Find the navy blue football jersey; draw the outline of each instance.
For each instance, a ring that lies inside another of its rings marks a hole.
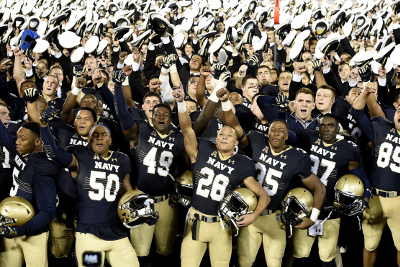
[[[287,192],[292,180],[297,177],[301,179],[308,178],[311,174],[311,162],[307,153],[302,149],[289,146],[284,150],[279,153],[275,153],[269,146],[268,137],[263,134],[256,131],[252,131],[248,134],[250,150],[251,151],[249,155],[256,164],[255,166],[257,175],[257,180],[264,188],[272,199],[267,208],[271,210],[276,210],[281,208],[281,202]]]
[[[351,161],[360,162],[360,151],[357,145],[351,141],[340,139],[332,144],[325,144],[319,137],[317,133],[309,130],[304,130],[301,135],[305,150],[309,153],[312,163],[312,172],[320,178],[321,182],[325,185],[326,189],[325,204],[323,205],[327,207],[333,205],[334,197],[334,187],[338,179],[343,175],[349,173],[348,164]]]
[[[219,203],[227,193],[236,189],[243,180],[250,176],[254,177],[254,163],[247,157],[242,155],[236,154],[225,160],[221,159],[215,144],[205,139],[198,139],[198,152],[196,161],[194,165],[193,176],[194,187],[192,199],[192,206],[201,212],[210,215],[217,215]]]
[[[248,133],[252,130],[255,130],[262,133],[267,134],[268,134],[268,130],[270,125],[268,122],[264,124],[254,115],[250,109],[241,104],[237,104],[239,105],[235,105],[235,114],[238,119],[240,124],[245,132]]]
[[[243,97],[243,104],[246,108],[250,109],[252,102],[251,104],[251,100],[247,99],[245,96],[241,96]]]
[[[88,144],[88,139],[87,137],[83,137],[76,133],[74,127],[64,124],[55,129],[55,136],[58,141],[58,145],[63,148],[65,148],[71,145],[76,145],[87,146]]]
[[[147,123],[145,122],[138,121],[138,140],[136,146],[131,151],[133,158],[136,162],[138,171],[137,185],[138,189],[152,196],[159,196],[169,194],[174,192],[174,183],[171,174],[174,178],[177,174],[176,166],[185,153],[184,142],[182,133],[179,131],[170,131],[167,135],[163,136]]]
[[[115,240],[125,236],[125,232],[117,213],[117,207],[119,199],[118,194],[122,187],[124,178],[130,173],[131,167],[129,159],[126,154],[110,150],[110,154],[106,159],[93,152],[90,148],[81,146],[71,146],[66,149],[78,159],[79,170],[78,175],[75,179],[77,188],[78,198],[78,207],[79,213],[77,227],[77,232],[90,233],[100,238],[107,240]]]
[[[373,159],[372,161],[371,178],[373,186],[379,189],[389,191],[400,191],[400,135],[392,122],[382,117],[375,117],[370,120],[362,113],[352,109],[352,114],[356,119],[363,131],[371,141],[373,145],[372,155]]]
[[[27,200],[33,205],[36,214],[34,218],[22,226],[17,228],[18,235],[36,235],[48,231],[48,224],[55,217],[56,203],[56,193],[55,180],[60,170],[60,168],[54,163],[47,159],[45,152],[38,152],[26,155],[15,154],[13,162],[14,162],[13,174],[13,185],[10,191],[10,196],[16,196],[21,197]]]

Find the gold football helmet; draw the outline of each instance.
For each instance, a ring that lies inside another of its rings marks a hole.
[[[9,197],[3,200],[0,204],[0,224],[5,224],[9,226],[20,226],[24,224],[34,217],[35,213],[34,209],[31,203],[22,197],[18,197],[14,196],[15,197]]]
[[[313,196],[310,191],[304,188],[295,188],[289,191],[282,202],[283,209],[282,211],[283,217],[287,224],[293,225],[297,225],[301,223],[301,219],[305,217],[310,217],[311,212],[314,204]]]
[[[364,184],[360,178],[352,174],[346,174],[339,178],[339,179],[336,183],[334,190],[335,190],[335,199],[333,203],[334,207],[340,212],[345,215],[352,215],[353,209],[349,206],[354,203],[358,201],[362,200],[364,192]]]
[[[130,228],[134,228],[146,222],[150,225],[154,224],[158,218],[158,212],[155,212],[154,207],[154,200],[151,196],[144,193],[138,190],[130,190],[123,195],[120,200],[118,204],[118,214],[125,227]]]
[[[231,192],[226,195],[221,201],[219,205],[219,209],[220,217],[222,218],[225,216],[229,218],[232,222],[237,229],[236,223],[242,215],[248,214],[253,212],[256,207],[258,202],[257,198],[253,192],[246,188],[237,188]]]
[[[177,201],[182,205],[186,207],[190,205],[193,192],[193,172],[189,170],[185,170],[181,175],[176,178],[176,189]]]

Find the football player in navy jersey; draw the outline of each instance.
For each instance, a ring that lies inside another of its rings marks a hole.
[[[399,156],[400,146],[400,108],[396,109],[393,123],[385,118],[378,116],[369,120],[363,111],[368,97],[374,97],[377,87],[377,83],[367,83],[364,90],[361,94],[354,102],[351,110],[351,114],[366,135],[372,143],[373,148],[371,176],[372,188],[373,188],[369,206],[364,213],[363,229],[364,237],[364,266],[374,266],[376,259],[376,250],[380,241],[384,227],[387,223],[392,233],[392,237],[397,251],[397,263],[400,267],[400,214],[397,209],[400,205],[400,181],[399,176],[400,170],[399,166],[400,160]]]
[[[268,137],[257,131],[252,131],[246,136],[234,114],[229,109],[224,111],[225,121],[234,128],[239,137],[241,136],[239,145],[252,159],[256,163],[257,179],[271,197],[271,201],[268,206],[253,224],[239,232],[238,246],[239,266],[251,266],[255,259],[259,248],[262,242],[268,266],[281,266],[286,246],[286,235],[285,226],[280,223],[281,219],[281,202],[289,189],[290,183],[294,178],[299,177],[308,188],[314,192],[314,209],[312,219],[304,218],[301,224],[294,227],[301,229],[306,229],[313,225],[319,212],[322,207],[323,201],[325,194],[325,189],[323,185],[315,175],[311,171],[311,162],[308,156],[304,150],[285,145],[288,135],[289,130],[286,122],[279,120],[272,122],[269,128]]]
[[[94,125],[89,132],[88,146],[70,146],[65,150],[57,146],[47,124],[52,115],[46,110],[41,118],[41,131],[47,155],[60,166],[69,169],[76,185],[78,197],[78,219],[76,229],[76,254],[79,267],[83,265],[83,252],[88,251],[99,251],[102,255],[102,261],[106,257],[111,266],[140,266],[135,251],[129,241],[126,229],[122,224],[117,213],[118,195],[132,189],[130,182],[131,165],[128,156],[123,153],[109,150],[112,141],[109,129],[103,125]]]
[[[305,261],[301,258],[308,258],[310,254],[312,246],[316,236],[318,237],[319,255],[322,262],[322,266],[336,266],[335,262],[336,250],[338,240],[340,224],[340,217],[338,212],[332,210],[333,203],[335,199],[335,193],[334,188],[336,183],[340,177],[348,173],[354,174],[363,180],[365,189],[364,198],[361,205],[352,205],[352,215],[361,214],[366,207],[371,193],[369,181],[362,167],[360,167],[360,151],[358,147],[355,143],[343,139],[342,137],[338,138],[339,128],[338,118],[334,115],[328,113],[321,116],[319,120],[319,134],[307,129],[300,133],[303,147],[310,155],[312,163],[312,172],[317,175],[326,188],[326,194],[324,204],[324,208],[318,218],[316,225],[308,230],[308,233],[304,231],[295,231],[294,236],[294,254],[296,266],[303,266]]]
[[[152,126],[145,121],[135,120],[131,114],[129,114],[126,104],[121,85],[124,79],[124,73],[120,71],[116,71],[113,75],[113,80],[115,84],[115,101],[117,109],[117,116],[121,123],[123,132],[130,144],[131,154],[135,161],[138,169],[137,188],[155,198],[155,209],[159,214],[159,218],[156,224],[151,226],[144,224],[131,230],[131,241],[139,257],[144,257],[149,254],[152,240],[154,235],[156,250],[161,255],[166,256],[172,254],[177,228],[177,209],[169,204],[170,200],[170,194],[176,191],[171,177],[175,177],[178,173],[177,165],[182,159],[185,153],[182,132],[171,130],[170,126],[172,121],[171,116],[171,110],[168,104],[159,104],[154,107],[152,111]],[[145,257],[139,259],[145,261]]]
[[[21,226],[14,226],[12,227],[5,225],[0,226],[0,235],[7,237],[2,239],[3,243],[0,250],[0,266],[23,266],[24,260],[27,267],[34,266],[48,266],[47,253],[48,225],[55,216],[56,206],[56,189],[54,181],[60,169],[52,162],[48,160],[45,153],[41,152],[42,148],[42,141],[40,137],[40,128],[38,123],[34,122],[25,122],[18,131],[16,137],[9,132],[5,127],[3,123],[0,123],[0,139],[13,158],[13,186],[10,191],[10,196],[16,196],[24,198],[32,204],[35,210],[35,216],[26,223]]]
[[[10,154],[1,141],[0,146],[0,197],[0,201],[7,197],[8,197],[10,188],[11,188],[12,182],[12,171],[10,163]],[[10,121],[10,117],[9,115],[10,113],[6,104],[2,103],[0,103],[0,119],[3,124],[7,129]]]
[[[206,250],[208,247],[212,266],[229,266],[232,248],[231,231],[229,226],[222,228],[218,216],[218,205],[228,191],[232,191],[242,183],[259,197],[258,205],[253,213],[241,216],[238,227],[244,227],[253,223],[267,206],[269,201],[269,197],[265,190],[254,180],[254,165],[250,159],[242,155],[234,154],[235,146],[239,143],[234,129],[225,125],[219,132],[216,141],[216,145],[205,139],[197,139],[191,125],[191,121],[185,107],[183,89],[174,90],[174,95],[177,101],[180,125],[184,136],[185,148],[193,166],[194,185],[190,211],[188,215],[186,228],[183,239],[181,251],[181,266],[199,266]],[[221,98],[223,111],[226,107],[223,103],[228,104],[230,110],[231,104],[227,102],[228,93]]]

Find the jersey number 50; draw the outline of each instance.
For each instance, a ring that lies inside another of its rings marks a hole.
[[[106,177],[106,172],[98,171],[91,171],[89,186],[96,191],[89,191],[89,195],[90,199],[99,201],[105,198],[109,202],[115,201],[118,192],[120,188],[119,177],[115,174],[110,174]],[[113,182],[116,185],[112,193]],[[106,185],[104,185],[106,179]],[[97,180],[101,180],[100,182]]]

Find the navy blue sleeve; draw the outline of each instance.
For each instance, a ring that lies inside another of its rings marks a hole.
[[[2,144],[10,153],[15,153],[16,149],[16,143],[15,145],[16,137],[13,135],[12,135],[4,125],[0,119],[0,140]]]
[[[12,98],[8,89],[7,76],[6,72],[0,72],[0,98],[4,100],[11,109],[15,110],[16,108],[16,104]]]
[[[38,212],[32,219],[20,227],[16,227],[16,229],[18,236],[28,235],[46,226],[55,218],[56,210],[56,193],[55,180],[56,176],[60,170],[57,166],[48,160],[46,159],[41,158],[37,159],[34,159],[35,173],[33,179],[33,193],[35,197],[36,204]]]
[[[67,168],[72,163],[73,159],[73,155],[62,148],[56,145],[54,136],[52,135],[48,126],[45,127],[40,127],[41,138],[43,142],[43,146],[46,153],[47,157],[53,160],[60,166],[64,168]]]
[[[269,123],[270,122],[271,122],[278,118],[278,109],[276,106],[275,97],[271,96],[259,96],[257,99],[257,103],[261,111]]]
[[[115,105],[117,113],[117,117],[119,120],[121,124],[122,128],[123,131],[131,129],[135,124],[135,122],[132,116],[128,111],[126,101],[123,94],[122,87],[123,86],[115,84]]]
[[[363,197],[365,197],[369,199],[371,195],[371,187],[370,182],[364,170],[361,166],[360,166],[355,169],[351,170],[350,173],[357,176],[358,177],[363,181],[364,185],[364,192]]]
[[[374,136],[375,136],[373,127],[370,121],[366,115],[365,115],[363,110],[359,110],[352,108],[350,109],[350,113],[353,117],[363,132],[372,143],[374,143]]]
[[[110,113],[115,117],[116,117],[116,111],[114,107],[114,96],[105,83],[103,83],[103,85],[99,88],[96,89],[100,92],[100,93],[105,103],[108,107],[110,109]]]

